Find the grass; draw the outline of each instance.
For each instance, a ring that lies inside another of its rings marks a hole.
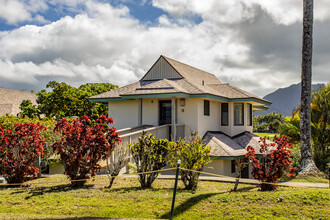
[[[298,176],[290,177],[284,176],[278,181],[283,182],[301,182],[318,183],[329,183],[329,179],[327,179],[322,177],[310,176],[304,176],[296,175]]]
[[[51,177],[30,181],[31,187],[15,188],[1,188],[0,207],[0,219],[4,219],[69,218],[88,219],[93,217],[122,218],[145,218],[156,219],[169,217],[174,181],[170,180],[156,180],[151,189],[140,189],[137,178],[121,177],[116,179],[112,189],[104,188],[108,183],[107,176],[97,176],[94,182],[88,181],[86,187],[79,189],[73,189],[69,186],[69,182],[64,175],[56,175]],[[225,183],[200,181],[198,191],[194,193],[183,190],[183,186],[180,180],[178,188],[175,209],[175,219],[242,219],[286,218],[293,219],[310,218],[327,219],[330,211],[330,189],[313,189],[280,187],[276,192],[261,192],[257,186],[240,184],[236,193],[230,191],[233,187],[234,183]],[[282,202],[277,201],[280,197],[284,198]]]
[[[276,135],[278,137],[281,135],[278,133],[254,133],[255,135],[265,138],[269,137],[267,138],[272,138]]]

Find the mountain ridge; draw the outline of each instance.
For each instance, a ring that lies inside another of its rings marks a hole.
[[[261,115],[275,111],[284,115],[285,116],[290,116],[292,112],[298,105],[300,101],[301,87],[301,83],[297,83],[284,88],[280,88],[275,91],[264,96],[263,99],[265,99],[271,102],[272,102],[272,104],[267,111],[255,111],[254,114],[257,115]],[[317,84],[312,84],[312,91],[318,90],[321,87],[325,85],[326,84],[319,83]]]

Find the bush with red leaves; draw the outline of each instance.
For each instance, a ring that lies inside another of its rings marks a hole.
[[[291,163],[290,156],[291,150],[287,149],[293,147],[286,137],[280,137],[282,138],[275,137],[275,143],[267,143],[265,138],[260,138],[261,145],[260,152],[262,155],[261,159],[256,156],[254,148],[248,145],[246,156],[252,163],[252,171],[251,176],[252,176],[262,182],[275,183],[273,184],[269,184],[261,183],[261,191],[268,191],[276,189],[277,179],[281,178],[284,173],[289,167]],[[290,167],[288,176],[294,175],[295,168]]]
[[[53,146],[54,151],[59,154],[61,159],[65,165],[65,173],[70,178],[72,186],[79,187],[83,186],[89,177],[89,172],[93,178],[100,167],[98,162],[107,158],[112,149],[121,141],[115,128],[109,128],[107,125],[113,123],[112,118],[108,118],[103,115],[96,120],[95,126],[91,126],[91,122],[87,116],[84,116],[80,119],[73,119],[72,123],[69,123],[65,118],[56,123],[54,131],[61,133],[61,141],[54,143]]]
[[[39,170],[36,166],[32,163],[37,160],[40,155],[43,156],[44,154],[44,145],[45,141],[40,134],[40,131],[46,129],[43,125],[31,123],[25,123],[23,124],[15,124],[14,129],[12,130],[8,129],[4,131],[0,125],[0,175],[4,176],[8,183],[22,183],[28,180],[35,178]]]

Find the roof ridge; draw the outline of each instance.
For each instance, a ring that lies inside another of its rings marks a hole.
[[[201,71],[210,75],[215,76],[215,75],[206,71],[192,66],[188,64],[183,63],[174,59],[167,57],[163,55],[160,56],[162,57],[166,60],[168,61],[168,60],[176,62],[182,65],[187,66],[191,68],[196,69],[196,70]],[[181,75],[179,71],[180,70],[177,70],[172,64],[171,66]]]

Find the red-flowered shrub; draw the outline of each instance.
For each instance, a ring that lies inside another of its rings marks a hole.
[[[84,116],[80,119],[73,119],[71,123],[64,119],[60,120],[56,125],[54,131],[61,133],[61,141],[57,142],[53,144],[54,151],[59,154],[61,159],[65,165],[65,173],[70,178],[72,186],[83,186],[89,177],[89,172],[93,178],[100,168],[99,161],[106,159],[113,148],[120,142],[120,138],[119,138],[115,128],[109,128],[107,125],[113,123],[112,118],[108,118],[103,115],[96,120],[95,126],[91,126],[91,122],[87,116]]]
[[[266,143],[266,138],[260,138],[261,145],[260,152],[262,154],[261,158],[256,156],[254,148],[248,145],[246,156],[252,163],[252,176],[262,182],[275,183],[273,184],[267,184],[261,183],[261,191],[267,191],[276,189],[277,179],[281,178],[284,173],[289,167],[291,163],[290,156],[291,150],[287,149],[293,147],[286,137],[280,137],[282,138],[275,137],[275,143]],[[294,175],[295,168],[290,167],[288,176]]]
[[[42,130],[46,128],[43,125],[31,123],[26,123],[22,124],[15,124],[13,131],[9,129],[5,130],[0,126],[0,175],[4,176],[8,183],[22,183],[28,180],[35,178],[39,170],[36,166],[32,163],[37,160],[39,155],[44,156],[44,145],[45,141],[40,134],[41,129]]]

